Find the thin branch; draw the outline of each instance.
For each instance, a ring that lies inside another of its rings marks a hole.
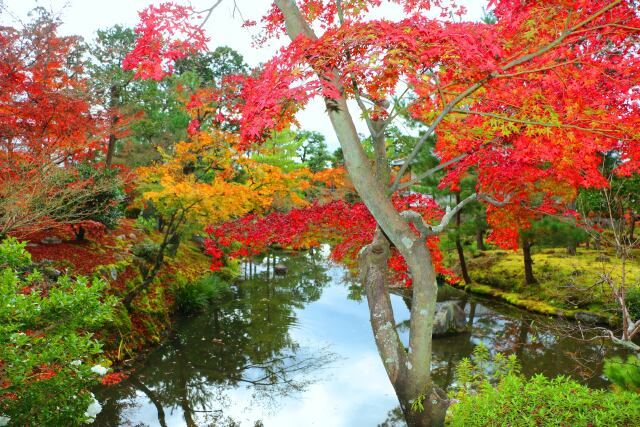
[[[469,156],[469,153],[464,153],[444,163],[438,165],[422,173],[415,178],[407,182],[403,183],[398,186],[398,190],[404,189],[434,174],[439,171],[452,165],[460,161]]]
[[[409,165],[415,158],[425,143],[435,130],[438,125],[453,108],[466,97],[482,87],[482,85],[492,77],[492,75],[490,75],[476,83],[461,93],[449,103],[432,123],[417,143],[398,173],[390,189],[391,193],[395,192],[400,184],[400,180],[406,171]]]
[[[442,121],[447,114],[451,112],[457,104],[483,86],[486,82],[495,77],[500,75],[495,72],[477,82],[461,93],[451,101],[447,105],[432,123],[429,127],[426,132],[418,142],[407,159],[406,163],[402,166],[391,187],[390,192],[395,192],[400,184],[400,180],[406,171],[411,161],[415,158],[422,147],[427,140],[433,133],[438,124]],[[502,72],[514,67],[544,54],[559,45],[571,34],[622,2],[622,0],[616,0],[572,27],[565,31],[557,38],[548,44],[533,52],[513,60],[501,67]]]
[[[532,120],[526,120],[514,118],[493,113],[477,111],[478,110],[453,109],[451,112],[461,114],[476,115],[494,118],[508,122],[546,127],[553,127],[567,129],[572,129],[591,133],[610,138],[618,138],[617,136],[607,133],[608,129],[588,128],[574,125],[558,123],[550,123]]]

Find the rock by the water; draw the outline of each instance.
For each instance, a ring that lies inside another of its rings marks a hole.
[[[466,316],[464,311],[456,301],[448,301],[437,304],[436,312],[433,329],[433,336],[442,336],[466,332],[468,329]]]
[[[274,272],[277,274],[284,275],[287,271],[288,267],[286,265],[282,264],[276,264],[274,267]]]
[[[50,236],[42,239],[41,242],[43,244],[58,244],[62,243],[62,240],[59,238],[55,236]]]
[[[607,323],[607,319],[600,315],[594,313],[584,312],[575,312],[575,319],[579,321],[584,323],[593,325],[598,324],[603,324]]]

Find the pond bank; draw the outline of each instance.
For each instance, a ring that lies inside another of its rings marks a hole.
[[[601,251],[589,250],[580,248],[577,255],[568,255],[564,249],[546,249],[533,255],[533,269],[537,283],[530,285],[525,284],[523,262],[521,253],[496,250],[481,251],[468,255],[467,262],[472,284],[461,282],[454,285],[471,293],[490,297],[535,313],[583,321],[585,323],[607,325],[614,328],[619,327],[618,309],[606,285],[598,286],[602,274],[610,274],[616,281],[620,277],[620,268],[614,255],[604,255]],[[630,262],[627,266],[627,283],[637,283],[640,279],[640,266]],[[637,303],[630,300],[631,305]]]
[[[312,425],[345,426],[403,425],[397,417],[397,400],[379,358],[370,328],[367,304],[347,270],[328,261],[326,251],[315,250],[295,255],[279,252],[271,256],[270,266],[275,259],[288,267],[286,276],[275,276],[264,261],[243,269],[248,274],[217,299],[206,312],[187,318],[179,318],[170,336],[144,361],[140,361],[130,378],[113,387],[99,389],[95,392],[104,408],[94,425],[101,426],[145,424],[175,426],[217,425],[226,426],[288,426]],[[561,374],[570,375],[593,387],[607,387],[607,381],[601,375],[602,357],[626,354],[611,347],[606,340],[583,341],[572,327],[573,323],[532,314],[499,303],[468,296],[464,306],[471,332],[435,339],[433,347],[433,380],[446,389],[451,383],[455,366],[481,341],[492,350],[516,354],[526,375],[541,373],[551,377]],[[392,293],[392,301],[401,338],[406,342],[410,300]]]

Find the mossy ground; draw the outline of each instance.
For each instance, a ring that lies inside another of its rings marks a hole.
[[[492,296],[528,310],[544,314],[572,317],[578,312],[590,312],[614,320],[616,308],[608,284],[602,280],[603,275],[608,275],[618,284],[621,278],[621,265],[614,253],[579,248],[576,256],[569,255],[565,249],[543,249],[533,254],[533,271],[538,283],[531,285],[525,284],[523,257],[521,252],[494,250],[470,252],[466,253],[466,258],[470,275],[474,282],[466,287],[472,292]],[[635,259],[627,262],[626,269],[626,282],[629,287],[639,286],[640,278],[640,263]],[[453,268],[458,267],[454,261]]]

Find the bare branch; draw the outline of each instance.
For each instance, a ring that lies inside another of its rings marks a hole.
[[[401,184],[398,186],[398,190],[406,188],[424,179],[445,168],[462,160],[467,157],[468,157],[469,153],[464,153],[446,162],[432,168],[422,173],[415,178],[407,182]]]
[[[421,238],[425,238],[432,234],[432,231],[429,225],[425,223],[422,217],[418,212],[410,210],[400,212],[400,216],[406,219],[410,223],[414,225],[420,234]]]
[[[210,7],[201,11],[195,12],[199,14],[207,12],[207,14],[198,27],[202,28],[204,26],[211,16],[214,10],[221,4],[223,0],[217,0],[215,4],[214,4]]]

